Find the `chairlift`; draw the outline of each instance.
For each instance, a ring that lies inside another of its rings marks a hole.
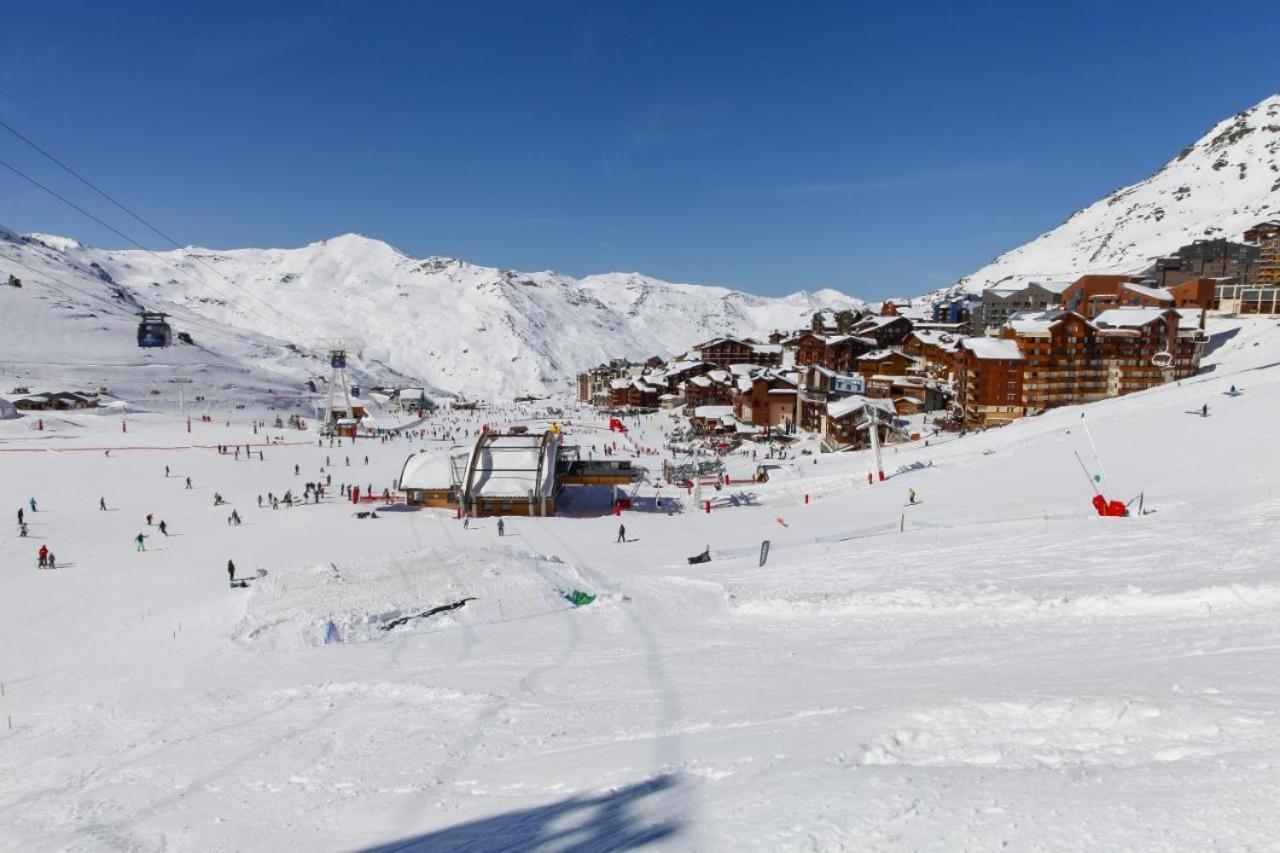
[[[1209,334],[1203,329],[1196,328],[1193,332],[1191,339],[1194,344],[1199,345],[1207,344],[1209,341]]]
[[[173,337],[171,327],[167,322],[165,313],[155,312],[142,312],[137,331],[137,342],[139,347],[146,348],[167,347],[172,344]]]
[[[1174,360],[1172,354],[1167,351],[1162,351],[1154,354],[1152,358],[1152,364],[1157,368],[1161,370],[1166,370],[1173,367]]]

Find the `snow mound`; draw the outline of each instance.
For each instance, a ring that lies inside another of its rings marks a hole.
[[[245,616],[232,634],[235,641],[259,649],[295,649],[335,642],[350,643],[381,641],[410,633],[428,633],[535,616],[571,608],[565,593],[584,586],[582,579],[563,563],[505,552],[435,550],[397,554],[355,563],[314,565],[261,578],[251,588]],[[428,615],[421,614],[460,603],[465,604]]]

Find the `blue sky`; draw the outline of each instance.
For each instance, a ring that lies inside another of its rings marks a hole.
[[[136,3],[31,4],[8,12],[0,36],[0,115],[181,241],[215,247],[300,245],[352,230],[381,238],[414,255],[457,255],[482,264],[573,273],[638,270],[661,278],[727,285],[767,294],[830,286],[867,297],[919,292],[948,283],[1104,194],[1151,172],[1215,122],[1268,96],[1280,85],[1274,29],[1280,14],[1257,4],[1022,3],[487,3]],[[18,230],[63,233],[104,247],[121,240],[4,171],[0,176],[0,223]],[[149,246],[161,244],[2,131],[0,158],[50,183]]]

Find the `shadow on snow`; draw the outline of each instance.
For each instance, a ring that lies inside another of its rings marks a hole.
[[[675,775],[663,775],[613,792],[596,796],[576,796],[548,805],[493,816],[367,849],[369,853],[423,853],[430,851],[570,851],[599,853],[633,850],[674,836],[681,829],[676,821],[649,822],[633,811],[635,805],[678,784]]]

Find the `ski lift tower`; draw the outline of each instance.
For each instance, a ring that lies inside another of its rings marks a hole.
[[[876,479],[880,481],[885,481],[878,430],[879,421],[878,416],[878,409],[868,401],[864,406],[864,413],[866,417],[875,475]]]
[[[347,356],[345,348],[338,347],[329,349],[329,358],[331,369],[325,407],[325,427],[332,430],[339,419],[354,419],[354,410],[351,402],[349,381],[346,372]],[[336,397],[340,388],[342,409],[335,409]]]

